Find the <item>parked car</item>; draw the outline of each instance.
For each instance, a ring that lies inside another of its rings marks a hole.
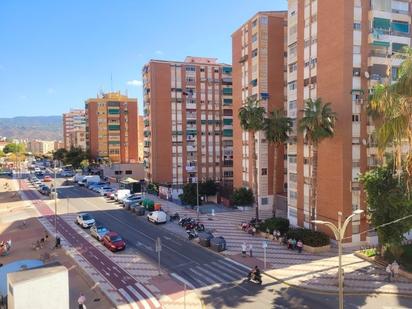
[[[110,250],[114,252],[115,251],[124,250],[126,246],[126,243],[121,237],[118,233],[114,232],[109,232],[104,236],[102,241],[104,246],[108,248]]]
[[[69,170],[63,170],[60,175],[63,177],[72,177],[74,176],[74,172]]]
[[[114,189],[113,191],[111,191],[104,193],[104,196],[109,200],[110,200],[114,199],[114,195],[115,191]]]
[[[96,224],[92,226],[90,230],[92,236],[98,240],[101,241],[103,238],[109,231],[107,228],[101,225]]]
[[[146,211],[146,209],[142,206],[135,204],[134,207],[131,208],[131,210],[139,216],[144,216]]]
[[[38,190],[41,194],[45,195],[49,195],[50,193],[50,188],[46,185],[41,185]]]
[[[89,228],[95,224],[95,220],[92,216],[87,213],[80,213],[77,217],[75,222],[79,225],[83,227],[84,228]]]
[[[126,197],[130,195],[130,190],[128,189],[119,189],[115,192],[114,197],[114,199],[119,202],[120,202]]]
[[[134,194],[124,199],[123,202],[124,207],[128,209],[130,208],[130,205],[137,203],[141,201],[142,201],[142,195],[138,194]]]
[[[44,175],[43,182],[51,182],[52,180],[51,176],[46,175],[45,177]]]
[[[113,192],[114,190],[113,188],[108,186],[109,187],[103,187],[99,189],[99,193],[102,197],[103,196],[107,193],[109,192]]]
[[[165,212],[163,211],[152,211],[154,212],[150,212],[147,216],[147,220],[156,224],[162,223],[166,223],[167,221],[167,216]]]

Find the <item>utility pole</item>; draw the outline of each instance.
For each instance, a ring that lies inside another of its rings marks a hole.
[[[54,200],[55,214],[54,218],[55,228],[55,234],[57,240],[57,208],[57,194],[56,177],[56,166],[54,166]]]

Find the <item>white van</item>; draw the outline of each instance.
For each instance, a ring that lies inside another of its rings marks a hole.
[[[83,177],[79,182],[78,180],[78,185],[81,186],[87,186],[87,184],[92,183],[97,183],[101,181],[100,176],[96,175],[86,175],[88,176],[83,176]]]
[[[150,212],[147,216],[147,220],[156,224],[162,223],[166,223],[167,221],[167,216],[165,212],[163,211],[152,211],[154,212]]]
[[[130,190],[128,189],[121,189],[117,190],[114,194],[114,197],[115,201],[121,202],[123,199],[130,195]]]

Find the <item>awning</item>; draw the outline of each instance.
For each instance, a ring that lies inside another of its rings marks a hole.
[[[126,184],[133,183],[137,183],[140,182],[130,177],[128,177],[121,181],[121,183]]]
[[[352,89],[351,92],[351,94],[364,94],[364,90],[362,89]]]
[[[373,21],[373,28],[378,29],[390,29],[390,25],[391,23],[389,19],[381,18],[379,18],[375,17]]]
[[[390,42],[379,41],[375,41],[371,44],[374,46],[390,47],[388,46],[390,46]]]

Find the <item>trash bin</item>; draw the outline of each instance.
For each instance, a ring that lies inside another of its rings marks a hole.
[[[219,237],[215,237],[210,240],[210,246],[212,250],[219,252],[226,250],[226,240],[224,239],[225,238],[221,236]]]
[[[210,240],[214,238],[213,234],[209,232],[199,232],[198,235],[199,243],[201,246],[208,247],[210,246]]]
[[[61,238],[60,237],[56,237],[55,249],[56,248],[60,248],[61,246]]]
[[[145,210],[147,210],[142,206],[137,206],[134,208],[134,212],[137,214],[135,215],[142,216],[145,214]]]
[[[161,204],[159,203],[155,203],[154,206],[154,210],[156,211],[160,211],[161,209]]]

